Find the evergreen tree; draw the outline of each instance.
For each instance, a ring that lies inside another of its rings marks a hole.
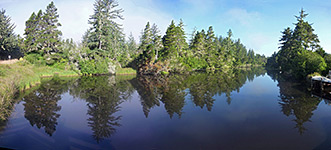
[[[164,48],[161,53],[161,56],[164,58],[170,58],[174,56],[176,57],[178,56],[178,52],[176,48],[176,26],[174,20],[172,20],[171,24],[169,26],[166,31],[166,35],[164,35],[163,40],[162,38]]]
[[[295,24],[296,26],[293,33],[293,38],[295,42],[294,45],[297,50],[305,49],[306,50],[315,50],[321,47],[318,45],[319,41],[317,35],[313,33],[314,30],[311,25],[306,21],[303,20],[308,16],[302,8],[299,16],[295,16],[297,19],[297,23]]]
[[[144,30],[143,29],[142,34],[140,40],[140,45],[138,49],[139,49],[139,52],[143,52],[148,46],[148,45],[152,44],[153,40],[152,37],[152,33],[151,29],[150,24],[148,21],[147,23]]]
[[[59,52],[59,48],[61,44],[60,37],[62,34],[62,32],[57,28],[61,26],[61,25],[58,20],[59,16],[57,12],[57,8],[55,6],[53,2],[51,2],[47,7],[45,12],[42,18],[42,22],[41,26],[43,27],[41,31],[42,34],[40,35],[41,37],[43,46],[42,49],[43,50],[45,54],[49,54],[52,52]]]
[[[206,44],[205,37],[206,37],[205,32],[204,30],[201,30],[201,32],[197,32],[194,38],[193,43],[190,48],[192,51],[195,57],[201,59],[205,56],[206,52],[205,48]]]
[[[212,26],[210,26],[207,32],[205,39],[205,45],[206,43],[205,47],[207,52],[207,61],[209,66],[214,68],[215,66],[216,60],[217,62],[217,58],[216,54],[217,56],[216,45],[216,39]]]
[[[159,52],[163,47],[161,36],[158,34],[160,34],[160,30],[158,28],[156,24],[153,24],[151,30],[152,38],[152,42],[154,46],[155,52],[155,60],[157,61],[159,53]]]
[[[0,13],[0,53],[1,59],[7,58],[7,54],[8,55],[14,51],[17,50],[17,41],[16,36],[14,33],[14,31],[15,25],[11,23],[11,19],[9,16],[5,15],[5,10],[1,10]]]
[[[298,22],[294,24],[296,28],[292,31],[290,28],[286,28],[282,33],[282,37],[280,40],[280,45],[281,43],[280,49],[277,55],[277,59],[276,60],[281,70],[287,75],[295,76],[296,78],[300,78],[304,77],[308,74],[315,72],[321,72],[325,69],[326,65],[324,60],[322,56],[323,54],[323,49],[318,45],[319,41],[317,35],[313,33],[314,30],[311,25],[307,21],[303,20],[308,16],[302,8],[298,15],[300,16],[295,16]],[[315,50],[317,53],[311,52]],[[321,53],[320,55],[316,54]]]
[[[119,6],[117,2],[113,0],[96,0],[94,6],[94,14],[90,17],[89,22],[92,26],[89,32],[88,45],[91,50],[98,49],[102,52],[104,52],[106,56],[111,57],[109,58],[115,59],[120,52],[123,47],[124,43],[124,34],[123,36],[121,25],[113,21],[116,19],[123,19],[122,13],[124,9],[115,9]]]
[[[136,56],[137,54],[137,44],[131,32],[128,38],[127,44],[128,48],[128,52],[131,58]]]
[[[184,24],[181,18],[180,21],[176,28],[176,45],[177,53],[178,53],[177,55],[181,57],[183,56],[183,51],[185,51],[188,47],[188,43],[187,45],[186,38],[184,28]]]

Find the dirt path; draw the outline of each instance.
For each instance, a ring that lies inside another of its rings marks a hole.
[[[17,62],[19,60],[17,59],[13,59],[9,60],[4,60],[0,61],[0,64],[12,64]]]

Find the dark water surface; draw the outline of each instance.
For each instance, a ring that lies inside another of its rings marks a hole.
[[[308,86],[283,80],[274,75],[268,74],[262,69],[252,69],[252,70],[210,74],[204,73],[198,73],[190,75],[175,75],[168,78],[157,78],[121,76],[116,77],[110,76],[71,78],[61,78],[47,79],[35,90],[24,93],[5,127],[0,128],[0,147],[16,149],[92,149],[141,150],[187,150],[204,149],[208,150],[229,149],[301,149],[331,149],[331,107],[328,100],[313,96]]]

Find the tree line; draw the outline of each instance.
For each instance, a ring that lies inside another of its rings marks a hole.
[[[100,74],[115,73],[116,69],[124,67],[133,67],[141,74],[157,74],[171,72],[184,72],[198,70],[227,70],[233,68],[245,67],[253,65],[263,65],[267,62],[265,55],[255,54],[253,50],[249,50],[241,43],[240,39],[236,40],[232,39],[233,34],[230,29],[227,37],[217,37],[214,32],[211,25],[207,31],[203,30],[193,32],[188,43],[184,28],[184,24],[182,20],[177,25],[173,20],[168,27],[164,36],[161,35],[157,25],[148,23],[143,31],[138,45],[131,34],[126,40],[123,30],[122,25],[115,21],[118,19],[124,19],[122,14],[124,10],[120,8],[118,2],[113,0],[96,0],[94,4],[94,11],[88,21],[90,28],[84,33],[81,44],[77,44],[71,39],[61,39],[62,32],[58,29],[61,25],[55,4],[51,2],[44,11],[40,9],[37,13],[33,12],[25,24],[24,38],[14,34],[15,25],[11,23],[10,17],[6,15],[3,9],[0,14],[0,24],[1,44],[0,51],[2,59],[6,59],[9,54],[15,58],[22,57],[31,63],[38,65],[47,65],[57,67],[63,69],[72,69],[83,74]]]
[[[282,31],[282,36],[280,40],[279,39],[280,44],[279,51],[268,58],[266,66],[270,69],[274,69],[279,70],[286,76],[290,76],[299,79],[306,77],[308,75],[316,72],[324,74],[331,69],[331,55],[326,53],[323,49],[319,44],[319,40],[317,34],[315,34],[312,25],[307,21],[304,20],[308,15],[302,8],[298,15],[300,16],[295,16],[298,22],[294,23],[295,27],[294,30],[288,27]]]

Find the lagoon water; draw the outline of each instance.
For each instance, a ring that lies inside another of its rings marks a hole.
[[[230,71],[226,73],[196,73],[189,75],[174,75],[167,78],[159,78],[120,76],[105,76],[93,77],[45,79],[39,87],[21,94],[18,102],[10,118],[0,129],[0,147],[14,149],[99,149],[134,150],[205,150],[232,149],[236,150],[259,149],[331,149],[331,107],[328,100],[315,96],[308,90],[309,86],[280,79],[277,75],[268,74],[262,68],[243,71]]]

